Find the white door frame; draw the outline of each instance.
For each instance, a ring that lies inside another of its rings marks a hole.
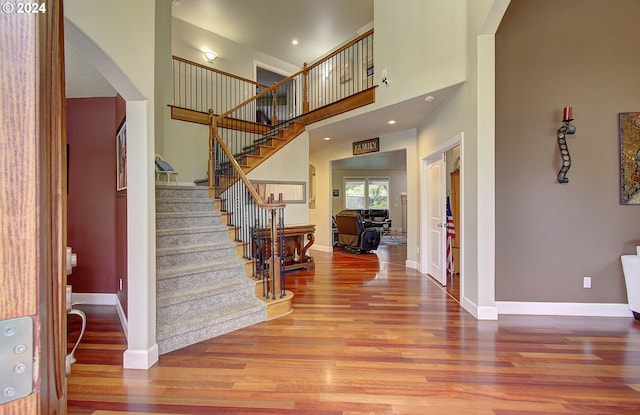
[[[456,233],[460,236],[461,240],[460,253],[460,299],[464,298],[464,286],[463,282],[464,276],[464,245],[465,241],[464,234],[464,139],[464,133],[460,132],[437,147],[425,155],[421,156],[420,189],[420,193],[421,197],[420,204],[420,272],[426,275],[429,262],[428,229],[428,225],[426,220],[427,214],[428,192],[427,169],[428,164],[436,158],[440,157],[449,150],[459,145],[461,157],[460,178],[460,229],[456,229]]]
[[[446,154],[442,153],[426,160],[426,174],[425,178],[426,188],[426,204],[423,212],[426,218],[424,221],[427,225],[425,239],[427,242],[427,248],[429,252],[424,254],[427,260],[422,272],[429,275],[443,286],[445,286],[447,281],[446,268],[446,256],[445,252],[446,240],[446,231],[445,224],[447,223],[446,212]],[[430,197],[436,198],[437,204]]]

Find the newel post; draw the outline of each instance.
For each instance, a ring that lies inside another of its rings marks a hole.
[[[309,111],[308,88],[308,71],[307,64],[305,61],[303,68],[303,114],[307,114]]]
[[[276,293],[281,293],[281,278],[280,255],[283,255],[280,251],[280,241],[278,229],[277,210],[271,207],[270,212],[270,227],[271,253],[270,251],[271,260],[270,269],[272,270],[271,277],[272,300],[276,299]]]
[[[211,195],[211,192],[214,187],[214,157],[215,153],[214,140],[215,140],[214,133],[214,128],[216,128],[216,120],[213,114],[213,110],[209,109],[209,146],[208,172],[208,180],[209,192]]]

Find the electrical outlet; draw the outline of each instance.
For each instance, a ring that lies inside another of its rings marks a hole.
[[[587,276],[586,276],[583,279],[583,288],[591,288],[591,282],[592,284],[591,277]]]

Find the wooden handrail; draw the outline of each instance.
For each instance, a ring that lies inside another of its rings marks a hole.
[[[347,49],[360,41],[365,38],[373,34],[374,29],[370,29],[370,30],[354,39],[328,55],[319,59],[317,62],[311,64],[305,69],[308,71],[332,58]]]
[[[172,59],[181,62],[194,66],[220,74],[229,77],[243,81],[249,83],[265,88],[269,88],[269,85],[260,83],[255,81],[244,78],[243,77],[226,72],[209,67],[180,57],[173,55]]]
[[[215,119],[218,117],[215,117],[211,109],[209,112],[209,126],[210,132],[209,136],[210,142],[210,146],[212,146],[213,140],[214,137],[228,158],[230,163],[240,178],[248,189],[252,197],[256,202],[259,207],[266,209],[277,209],[284,208],[286,205],[282,203],[274,203],[268,204],[264,202],[253,186],[253,185],[244,173],[233,155],[217,132],[217,130],[214,125]],[[211,184],[212,171],[209,174]],[[212,160],[210,160],[210,164],[212,164]],[[212,154],[211,150],[209,154]]]

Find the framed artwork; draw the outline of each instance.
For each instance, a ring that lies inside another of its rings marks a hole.
[[[352,73],[352,67],[353,65],[351,60],[348,61],[340,65],[340,83],[344,83],[352,79],[353,74]]]
[[[621,204],[626,205],[640,205],[640,112],[631,112],[629,113],[619,113],[619,120],[620,148],[620,168]]]
[[[126,122],[125,118],[117,129],[116,138],[116,188],[117,191],[126,190],[127,186],[127,143]]]

